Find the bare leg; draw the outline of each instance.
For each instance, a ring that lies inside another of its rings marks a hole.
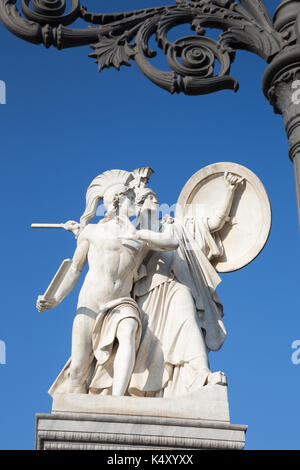
[[[70,370],[69,393],[87,393],[86,384],[85,384],[89,370],[93,358],[92,343],[91,337],[96,315],[96,313],[88,309],[82,308],[78,310],[74,319],[72,335],[72,356]]]
[[[138,326],[137,321],[133,318],[125,318],[119,323],[116,335],[119,343],[114,362],[114,374],[112,391],[112,395],[119,396],[125,395],[134,366],[135,362],[135,338]]]

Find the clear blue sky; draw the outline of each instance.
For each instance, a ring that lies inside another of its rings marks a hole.
[[[36,296],[43,292],[63,259],[72,256],[75,245],[73,236],[65,231],[30,230],[31,222],[61,222],[71,219],[78,220],[84,208],[86,187],[96,175],[111,168],[132,169],[146,165],[155,169],[151,185],[158,193],[160,201],[173,205],[185,183],[197,170],[213,162],[230,161],[243,164],[259,176],[269,195],[273,212],[273,225],[269,240],[261,256],[239,272],[223,275],[219,293],[224,305],[228,337],[221,351],[211,355],[212,370],[223,370],[228,376],[231,423],[249,425],[246,437],[246,449],[299,449],[299,387],[300,367],[291,363],[292,342],[300,338],[298,261],[300,248],[292,164],[288,158],[288,146],[281,117],[274,114],[261,91],[261,79],[266,65],[260,58],[245,52],[238,53],[231,72],[240,82],[240,92],[225,91],[202,97],[173,96],[155,86],[142,75],[135,64],[120,71],[106,70],[99,74],[95,63],[87,56],[91,51],[89,47],[59,51],[25,43],[1,27],[1,79],[7,83],[7,105],[0,105],[1,139],[1,216],[2,220],[0,340],[5,341],[7,350],[7,365],[0,365],[0,449],[33,449],[35,413],[50,413],[52,400],[46,392],[70,355],[72,324],[79,287],[56,309],[40,315],[35,308]],[[107,2],[85,1],[90,10],[118,11],[168,4],[165,0],[134,0]],[[267,1],[271,12],[279,1]]]

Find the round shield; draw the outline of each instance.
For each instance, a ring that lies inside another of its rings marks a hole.
[[[213,258],[211,262],[218,272],[230,272],[238,270],[251,262],[262,250],[268,238],[271,227],[271,208],[268,196],[263,185],[256,175],[248,169],[238,164],[227,162],[220,162],[208,166],[200,170],[191,177],[184,187],[178,199],[175,216],[182,220],[187,217],[191,217],[195,220],[199,217],[208,219],[219,215],[228,200],[228,191],[225,176],[226,172],[243,180],[236,187],[228,219],[224,225],[217,233],[218,240],[223,246],[223,254],[217,258]]]

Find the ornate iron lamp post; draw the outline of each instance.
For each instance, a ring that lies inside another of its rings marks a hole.
[[[59,49],[90,45],[94,51],[89,55],[97,61],[99,71],[111,67],[118,69],[123,65],[130,65],[130,60],[134,60],[143,74],[155,84],[172,93],[183,93],[189,95],[207,94],[224,89],[238,90],[238,82],[229,75],[231,65],[234,60],[236,50],[241,49],[257,54],[267,62],[268,66],[263,77],[263,91],[276,113],[282,114],[290,146],[289,156],[294,165],[299,215],[300,219],[300,108],[296,90],[298,77],[300,80],[300,0],[282,0],[275,12],[273,23],[263,0],[178,0],[172,5],[120,13],[105,14],[89,12],[86,7],[80,5],[80,0],[71,0],[70,11],[66,13],[66,0],[21,0],[22,15],[17,7],[17,0],[0,0],[0,20],[12,33],[25,40],[34,44],[44,44],[46,48],[53,46]],[[158,69],[150,61],[156,54],[149,46],[149,41],[153,36],[164,53],[170,69],[169,73]],[[174,41],[168,39],[168,31],[181,24],[190,24],[194,34]],[[206,28],[216,28],[223,31],[217,41],[205,36]],[[76,29],[68,27],[79,18],[90,24],[86,29]],[[216,73],[216,63],[220,64]]]

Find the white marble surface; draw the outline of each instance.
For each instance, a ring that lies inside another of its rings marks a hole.
[[[226,192],[224,173],[229,172],[242,178],[243,182],[237,188],[229,214],[228,221],[218,232],[223,249],[223,253],[211,261],[218,272],[229,272],[237,270],[247,265],[261,252],[269,236],[271,225],[271,208],[269,199],[262,183],[254,173],[244,166],[230,162],[218,162],[210,165],[196,172],[185,185],[179,197],[177,205],[176,216],[182,220],[187,217],[191,217],[195,220],[214,214],[218,209],[218,200],[222,200]]]
[[[75,288],[84,265],[88,262],[89,268],[80,291],[72,334],[72,355],[49,391],[54,400],[54,410],[95,412],[107,406],[108,412],[118,413],[125,405],[135,413],[151,413],[154,402],[157,413],[166,416],[192,416],[197,411],[199,419],[216,419],[217,414],[228,417],[228,404],[224,397],[224,373],[211,373],[208,357],[209,351],[219,351],[226,337],[222,305],[216,290],[220,280],[215,268],[225,263],[237,269],[240,253],[251,244],[252,250],[261,249],[262,235],[257,234],[262,227],[260,197],[263,193],[262,186],[256,176],[239,164],[219,163],[200,170],[187,183],[179,199],[179,208],[175,218],[169,217],[161,221],[157,219],[158,197],[146,184],[154,170],[142,168],[133,171],[111,170],[99,175],[91,182],[86,194],[86,206],[79,223],[72,221],[57,225],[74,233],[77,240],[77,248],[65,274],[54,289],[50,288],[54,296],[38,296],[37,307],[40,312],[56,307]],[[101,201],[107,210],[105,217],[97,225],[91,222]],[[244,237],[248,213],[254,213],[249,237]],[[138,218],[136,227],[131,220],[133,214]],[[263,228],[264,235],[268,224],[267,219]]]
[[[206,420],[215,420],[225,422],[230,422],[227,392],[227,386],[223,385],[208,385],[188,395],[171,398],[117,397],[93,395],[94,394],[55,394],[53,398],[52,413],[57,412],[99,413],[104,414],[131,415],[160,417],[197,419]]]

